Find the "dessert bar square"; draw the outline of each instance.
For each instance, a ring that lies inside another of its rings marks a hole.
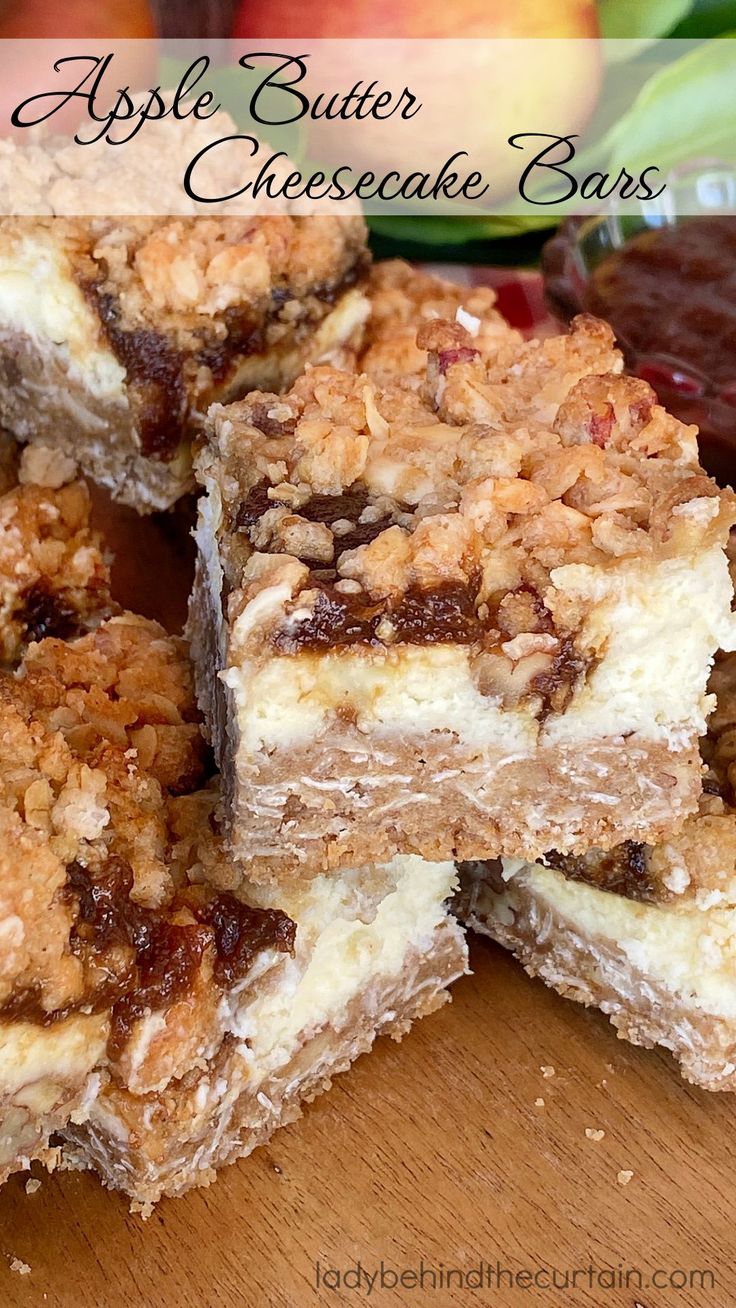
[[[282,215],[269,217],[143,218],[5,218],[0,220],[0,420],[19,440],[43,442],[77,459],[83,471],[140,512],[168,508],[192,486],[190,444],[192,434],[211,400],[233,398],[256,386],[278,389],[290,383],[306,361],[323,358],[358,332],[368,307],[355,283],[366,265],[365,230],[362,219]]]
[[[709,1090],[736,1090],[736,818],[733,740],[736,727],[736,658],[732,655],[718,662],[711,681],[719,702],[702,749],[709,766],[698,815],[689,818],[679,834],[656,846],[629,842],[606,854],[596,850],[580,857],[549,854],[544,865],[512,859],[463,866],[458,912],[468,925],[511,949],[527,968],[565,996],[603,1009],[623,1037],[642,1046],[662,1045],[674,1054],[685,1078]]]
[[[2,1177],[36,1158],[57,1159],[51,1132],[67,1166],[92,1167],[141,1206],[212,1180],[215,1168],[251,1151],[369,1047],[381,1031],[400,1037],[413,1020],[443,1003],[447,985],[467,968],[464,936],[447,903],[457,884],[455,866],[403,856],[384,866],[317,878],[286,893],[241,882],[211,820],[219,792],[200,733],[185,646],[153,623],[126,612],[73,642],[45,639],[30,647],[17,673],[0,673],[0,1151]]]
[[[213,406],[196,470],[203,491],[197,533],[199,560],[189,622],[199,695],[224,781],[224,818],[232,851],[260,879],[384,861],[401,852],[438,860],[573,852],[665,836],[696,809],[701,781],[698,744],[709,705],[706,684],[715,649],[733,645],[736,631],[724,545],[734,514],[734,497],[706,478],[698,464],[696,432],[667,415],[646,383],[625,376],[608,327],[582,317],[569,335],[525,343],[500,337],[494,349],[476,348],[483,324],[425,320],[417,338],[428,359],[424,384],[321,367],[308,370],[286,396],[255,393],[233,406]]]

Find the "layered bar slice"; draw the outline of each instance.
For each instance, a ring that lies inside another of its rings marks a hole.
[[[83,471],[140,511],[168,508],[191,487],[190,439],[210,401],[237,397],[255,386],[279,389],[292,381],[307,360],[321,359],[359,333],[368,305],[355,285],[366,265],[365,226],[360,216],[317,216],[286,211],[263,216],[147,217],[165,211],[165,187],[181,189],[177,168],[187,156],[187,127],[176,144],[182,157],[169,161],[170,137],[162,135],[157,159],[156,142],[163,126],[150,123],[152,133],[142,153],[106,151],[87,150],[70,152],[52,139],[39,159],[39,148],[8,145],[0,160],[0,186],[17,175],[22,183],[42,188],[38,201],[43,216],[0,219],[0,420],[22,441],[40,441],[78,459]],[[228,116],[218,115],[205,126],[212,140],[236,131]],[[72,213],[134,213],[137,200],[141,217],[63,217],[76,195],[80,207]],[[151,193],[153,159],[159,170],[155,192]],[[200,123],[191,156],[202,146]]]
[[[596,850],[578,858],[549,853],[544,865],[512,859],[463,866],[458,912],[467,925],[509,947],[530,971],[566,996],[603,1009],[624,1038],[644,1046],[662,1045],[673,1053],[687,1079],[707,1089],[736,1090],[736,807],[734,798],[736,721],[736,659],[732,654],[717,664],[711,682],[719,700],[703,750],[709,767],[698,815],[689,819],[680,833],[656,847],[629,842],[606,854]]]
[[[46,636],[73,637],[93,626],[112,611],[109,567],[98,535],[90,525],[90,496],[85,483],[73,479],[75,464],[58,453],[39,446],[29,447],[18,461],[16,443],[8,441],[0,444],[0,666],[13,666],[28,643]]]
[[[212,1180],[215,1168],[249,1152],[323,1089],[384,1031],[400,1038],[413,1020],[444,1002],[447,984],[466,969],[465,938],[447,903],[457,883],[454,866],[398,857],[390,865],[322,877],[282,895],[241,882],[211,823],[218,795],[199,728],[185,647],[152,622],[122,613],[74,642],[46,639],[30,647],[17,673],[0,675],[0,1175],[48,1156],[52,1132],[68,1166],[97,1168],[106,1183],[124,1191],[140,1206]]]
[[[417,338],[430,359],[423,388],[322,367],[308,371],[285,397],[258,393],[230,407],[214,406],[196,471],[204,493],[197,532],[199,560],[189,622],[199,695],[224,781],[224,818],[232,851],[257,876],[289,877],[415,853],[429,859],[538,855],[552,848],[570,852],[665,836],[696,809],[701,782],[698,743],[709,704],[705,687],[714,652],[736,636],[724,543],[734,514],[734,498],[705,477],[698,464],[695,431],[668,417],[645,382],[621,376],[621,360],[605,324],[580,318],[570,335],[524,343],[500,340],[495,350],[481,353],[460,324],[427,320]]]

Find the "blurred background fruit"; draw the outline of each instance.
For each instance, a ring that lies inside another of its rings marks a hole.
[[[154,48],[143,41],[156,36],[156,25],[148,0],[128,0],[123,4],[110,0],[67,0],[62,4],[47,0],[0,0],[0,38],[8,40],[30,38],[54,40],[54,58],[87,53],[97,55],[111,49],[115,51],[116,87],[149,85],[157,64]],[[9,117],[16,105],[34,94],[50,90],[54,82],[50,76],[51,57],[42,61],[32,49],[18,47],[7,53],[0,50],[0,135],[11,132]],[[73,102],[54,116],[54,130],[73,130],[80,118],[79,108]],[[103,52],[99,45],[100,38],[106,42]]]
[[[314,0],[309,6],[302,0],[151,0],[150,7],[145,0],[69,0],[66,4],[44,0],[0,0],[0,36],[147,37],[154,29],[164,36],[222,39],[231,34],[240,38],[407,35],[416,36],[588,36],[627,37],[626,63],[618,63],[612,47],[605,71],[607,98],[620,105],[621,124],[630,140],[637,129],[635,100],[638,89],[646,90],[649,77],[648,50],[666,36],[694,39],[736,35],[736,0],[545,0],[398,0]],[[531,262],[537,258],[548,228],[557,221],[553,214],[514,215],[497,211],[491,215],[462,218],[381,216],[371,219],[374,246],[381,255],[400,251],[408,256],[508,263]],[[16,83],[28,86],[28,68],[12,68],[0,80],[0,116],[16,101]],[[152,71],[140,52],[131,52],[124,74],[131,84],[149,82]],[[597,112],[587,127],[590,141],[607,136],[611,123],[600,124]],[[571,93],[581,81],[591,84],[589,73],[576,67],[566,70]],[[662,103],[661,116],[679,130],[679,105]],[[691,76],[692,64],[685,55],[676,65],[683,87]],[[615,81],[614,95],[608,95],[611,81]]]
[[[61,4],[56,0],[23,0],[19,4],[13,0],[4,0],[0,5],[0,38],[88,37],[123,38],[145,38],[154,36],[156,31],[152,12],[147,0],[82,0],[65,0]]]
[[[369,0],[314,0],[307,6],[300,0],[243,0],[236,13],[233,32],[236,37],[260,38],[441,37],[561,37],[594,36],[598,34],[597,8],[594,0],[527,0],[451,0]]]
[[[599,35],[595,0],[518,0],[512,5],[505,0],[348,0],[314,0],[306,7],[301,0],[245,0],[236,17],[233,34],[242,40],[354,39],[336,55],[327,47],[311,50],[307,75],[301,87],[308,96],[343,94],[355,83],[365,87],[373,80],[398,94],[406,84],[422,106],[421,112],[403,132],[397,117],[380,123],[368,117],[358,127],[321,121],[308,127],[307,151],[336,166],[348,161],[356,172],[371,170],[378,175],[395,169],[404,176],[418,169],[434,172],[459,149],[468,153],[459,170],[480,170],[489,184],[489,209],[516,191],[521,158],[506,142],[526,124],[564,134],[581,132],[597,100],[600,81],[599,46],[588,38]],[[410,59],[396,38],[459,38],[474,41],[485,38],[566,38],[550,58],[550,48],[532,42],[512,47],[476,44],[462,52],[469,69],[461,122],[448,115],[447,106],[458,98],[457,70],[438,44],[417,42]],[[386,44],[375,51],[354,38],[384,39]]]

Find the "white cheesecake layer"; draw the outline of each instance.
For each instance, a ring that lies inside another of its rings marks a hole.
[[[455,733],[465,745],[524,756],[539,745],[622,737],[631,734],[681,750],[702,734],[713,703],[705,689],[716,648],[734,648],[736,629],[730,607],[732,591],[725,554],[719,546],[711,546],[697,555],[667,560],[655,566],[637,561],[606,571],[577,564],[558,569],[553,575],[556,591],[547,599],[550,604],[569,595],[580,596],[591,606],[581,639],[596,657],[564,714],[552,714],[541,728],[529,705],[509,708],[477,689],[468,648],[446,644],[395,647],[384,652],[356,646],[323,654],[307,653],[276,657],[260,667],[232,664],[220,675],[234,695],[241,747],[247,754],[305,745],[332,729],[337,715],[348,715],[366,735],[397,734],[412,737],[439,731]],[[266,588],[247,605],[235,624],[232,643],[236,649],[289,600],[288,586]]]
[[[482,748],[487,741],[502,745],[508,752],[526,754],[536,746],[537,726],[534,717],[525,709],[507,710],[480,694],[472,679],[467,648],[440,644],[422,647],[405,646],[382,654],[369,650],[347,651],[319,656],[308,654],[272,660],[254,675],[241,668],[229,668],[224,679],[235,696],[241,745],[248,752],[308,744],[330,729],[336,714],[346,711],[357,716],[357,730],[367,733],[405,734],[412,737],[434,731],[455,732],[463,742]]]
[[[50,234],[37,230],[31,235],[15,238],[11,244],[0,251],[0,332],[9,331],[32,339],[41,352],[62,351],[70,380],[80,382],[96,399],[115,402],[123,399],[126,373],[105,341],[98,319],[73,277],[63,251],[53,240]]]
[[[82,1082],[104,1052],[107,1035],[107,1021],[104,1016],[79,1014],[45,1027],[22,1021],[5,1023],[0,1028],[0,1096],[9,1095],[17,1102],[39,1112],[47,1112],[52,1103],[54,1091]]]
[[[97,316],[73,276],[63,249],[45,231],[38,229],[32,234],[17,237],[0,252],[0,331],[30,337],[41,353],[61,351],[70,380],[78,383],[98,401],[118,403],[125,399],[126,371],[108,345]],[[359,289],[353,288],[344,293],[315,330],[307,346],[310,360],[324,361],[356,333],[371,311],[368,299]],[[268,353],[244,357],[225,387],[234,394],[264,384],[264,370],[269,360]],[[302,362],[303,346],[294,345],[291,370],[296,376]],[[274,350],[274,368],[289,370],[289,360]],[[274,372],[274,384],[280,374]]]
[[[514,890],[518,879],[529,889],[540,906],[562,917],[566,927],[591,941],[591,951],[601,940],[617,951],[652,985],[665,988],[691,1006],[717,1016],[736,1019],[736,909],[700,909],[693,900],[663,904],[640,903],[569,879],[554,869],[513,860],[503,860],[509,887],[503,896],[482,889],[478,915],[488,912],[499,921],[508,923],[520,909]]]
[[[251,903],[267,907],[280,907],[297,922],[294,958],[282,957],[280,966],[271,969],[271,960],[266,956],[256,965],[259,977],[246,980],[245,994],[226,997],[228,1029],[248,1045],[247,1058],[256,1081],[271,1074],[287,1063],[306,1038],[326,1028],[339,1029],[350,1019],[350,1003],[369,1007],[372,990],[378,996],[390,980],[400,976],[409,955],[430,951],[438,928],[448,917],[445,901],[458,883],[453,862],[428,863],[416,856],[399,856],[386,866],[317,877],[291,887],[249,886],[245,895]]]
[[[549,718],[546,734],[551,741],[637,732],[679,747],[682,735],[704,734],[707,716],[715,706],[715,699],[704,692],[715,650],[736,647],[736,623],[730,609],[733,592],[726,556],[717,544],[694,555],[665,560],[655,567],[633,564],[607,572],[582,565],[569,565],[552,572],[553,584],[562,595],[578,596],[591,605],[582,635],[585,645],[601,653],[600,661],[591,669],[567,713]],[[705,502],[717,508],[716,499]]]

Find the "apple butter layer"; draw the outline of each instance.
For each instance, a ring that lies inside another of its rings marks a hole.
[[[603,1009],[622,1036],[639,1045],[662,1045],[674,1054],[686,1079],[709,1089],[736,1089],[736,829],[734,742],[736,730],[736,658],[732,655],[717,662],[711,684],[719,699],[702,749],[708,768],[699,814],[688,819],[680,833],[655,846],[630,842],[606,854],[596,850],[578,858],[549,853],[544,864],[508,859],[463,866],[459,913],[465,923],[510,948],[526,967],[564,995]]]
[[[414,1018],[443,1002],[446,984],[466,969],[465,938],[447,906],[457,880],[454,866],[405,857],[385,866],[314,879],[288,896],[242,883],[212,821],[218,793],[199,728],[185,646],[150,621],[121,613],[74,642],[47,638],[31,646],[16,673],[0,673],[0,1139],[0,1176],[47,1156],[52,1132],[75,1166],[95,1166],[105,1179],[141,1203],[211,1180],[214,1168],[251,1150],[342,1070],[384,1029],[399,1036]]]
[[[189,625],[200,704],[224,779],[224,819],[231,848],[254,878],[316,872],[414,853],[427,858],[525,856],[662,838],[696,810],[701,778],[698,743],[710,705],[706,684],[715,649],[734,644],[732,592],[724,546],[735,509],[733,495],[719,490],[698,466],[695,432],[665,414],[647,384],[621,375],[621,360],[605,324],[578,319],[571,334],[539,342],[499,341],[493,350],[479,352],[473,335],[457,323],[425,320],[417,339],[429,358],[423,386],[323,367],[310,369],[285,396],[255,393],[237,404],[213,407],[196,469],[203,491],[197,533],[199,559]]]

